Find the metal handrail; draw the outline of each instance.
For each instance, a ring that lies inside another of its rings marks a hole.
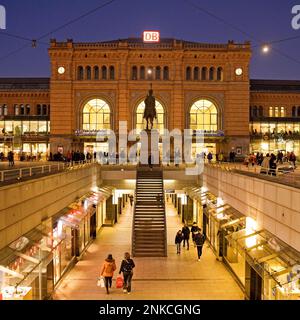
[[[134,243],[135,237],[135,220],[136,210],[137,196],[137,192],[138,174],[138,168],[136,171],[136,185],[134,195],[134,204],[133,211],[132,228],[132,237],[131,241],[132,245],[131,252],[132,250],[132,256],[134,256],[135,252],[135,241]]]
[[[166,213],[167,215],[166,208],[165,198],[164,189],[164,183],[163,174],[163,170],[161,170],[162,178],[161,176],[162,180],[162,188],[163,198],[164,214],[164,224],[165,234],[164,236],[165,240],[164,238],[165,244],[165,255],[167,258],[167,222]]]

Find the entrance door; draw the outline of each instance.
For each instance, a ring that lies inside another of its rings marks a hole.
[[[253,300],[261,300],[262,298],[262,279],[260,275],[252,268],[248,262],[246,262],[246,271],[245,288],[248,299]]]

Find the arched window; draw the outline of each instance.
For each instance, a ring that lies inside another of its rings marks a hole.
[[[77,72],[77,79],[80,80],[84,80],[84,68],[81,66],[79,66]]]
[[[167,66],[166,65],[163,69],[163,80],[169,80],[169,67]]]
[[[189,80],[187,81],[191,80],[191,67],[188,66],[186,69],[186,80]]]
[[[91,72],[91,68],[92,67],[88,66],[86,68],[86,78],[87,80],[91,80],[92,76]]]
[[[159,66],[157,66],[155,70],[155,80],[161,80],[161,67]]]
[[[201,71],[201,80],[206,81],[207,79],[207,67],[203,67]]]
[[[136,66],[133,66],[132,69],[132,74],[131,79],[133,80],[137,80],[138,76],[137,73],[138,75],[138,71]]]
[[[86,103],[83,109],[83,130],[96,130],[111,129],[111,111],[109,106],[104,100],[100,99],[92,99]]]
[[[190,129],[195,130],[199,130],[203,131],[214,132],[218,130],[218,114],[217,109],[214,103],[211,101],[205,99],[201,99],[201,100],[196,101],[192,106],[190,110]]]
[[[210,81],[214,80],[214,78],[215,68],[213,67],[212,66],[209,70],[209,79]]]
[[[145,68],[146,67],[142,66],[140,68],[140,78],[141,80],[145,80]]]
[[[25,115],[25,106],[24,105],[20,105],[20,115]]]
[[[297,115],[299,118],[300,116],[300,106],[298,106]]]
[[[114,80],[115,78],[115,70],[114,66],[110,66],[109,69],[109,78],[110,80]]]
[[[30,115],[30,109],[31,109],[30,105],[26,105],[25,112],[26,115]]]
[[[164,109],[161,103],[156,99],[156,107],[157,119],[154,119],[153,128],[159,130],[160,134],[164,134],[164,128],[166,127],[165,122],[165,116]],[[138,135],[146,126],[146,122],[143,118],[145,108],[145,104],[143,100],[138,106],[136,112],[136,125],[135,127]]]
[[[48,113],[48,106],[45,104],[43,104],[43,108],[42,113],[43,115],[47,115]]]
[[[217,80],[219,81],[223,81],[223,71],[222,67],[218,67],[217,72]]]
[[[20,114],[20,110],[18,105],[14,105],[14,112],[16,116]]]
[[[95,80],[99,80],[99,68],[100,67],[96,66],[94,68],[94,78]]]
[[[147,68],[147,80],[153,80],[153,74],[154,70],[153,72],[153,67],[151,66]]]
[[[253,117],[256,118],[257,118],[258,114],[258,110],[257,106],[254,106],[253,109]]]
[[[4,116],[8,115],[8,109],[7,105],[4,105],[3,110],[3,112]]]
[[[259,115],[258,113],[259,117],[263,117],[264,116],[263,107],[261,106],[259,106],[259,112],[258,110]]]
[[[102,80],[107,80],[107,67],[106,66],[102,66],[101,71],[102,69]]]
[[[199,67],[195,67],[194,70],[193,79],[197,81],[198,79],[199,81]]]
[[[297,111],[296,106],[293,106],[292,111],[292,117],[296,117],[297,115]]]

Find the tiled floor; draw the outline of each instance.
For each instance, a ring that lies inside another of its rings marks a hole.
[[[116,226],[102,229],[97,239],[89,248],[85,256],[64,279],[54,294],[54,299],[96,300],[127,299],[212,299],[243,299],[243,295],[240,289],[232,277],[221,263],[217,261],[211,250],[205,244],[202,261],[197,262],[196,250],[192,245],[189,251],[183,249],[180,257],[176,253],[176,248],[174,244],[175,234],[181,227],[180,220],[173,206],[169,203],[167,207],[168,217],[168,258],[135,258],[136,267],[134,271],[133,288],[131,295],[124,294],[121,289],[116,289],[114,281],[110,296],[106,294],[105,290],[96,286],[96,280],[103,262],[108,253],[112,253],[119,268],[124,252],[130,251],[132,214],[130,206],[127,206]]]

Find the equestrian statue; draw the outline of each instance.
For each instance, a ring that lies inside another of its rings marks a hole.
[[[147,122],[146,130],[148,131],[149,129],[149,121],[151,125],[150,131],[152,128],[153,130],[153,119],[157,119],[157,117],[155,105],[155,98],[153,95],[152,85],[147,96],[144,102],[145,104],[145,108],[143,117]]]

